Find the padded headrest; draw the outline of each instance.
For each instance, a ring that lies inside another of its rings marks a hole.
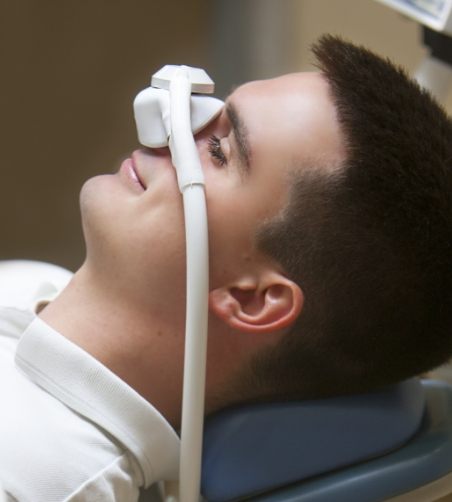
[[[374,393],[319,400],[252,405],[223,411],[207,420],[204,435],[202,483],[202,494],[211,502],[222,502],[256,494],[384,454],[401,446],[418,430],[422,420],[425,403],[424,389],[418,379],[411,379]]]

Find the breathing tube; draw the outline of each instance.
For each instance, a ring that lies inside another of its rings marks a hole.
[[[204,70],[192,67],[167,65],[153,75],[150,86],[139,93],[134,100],[134,110],[139,142],[143,145],[151,148],[169,146],[173,165],[176,169],[178,185],[183,198],[186,240],[186,260],[187,280],[184,370],[179,481],[179,501],[184,502],[195,502],[199,501],[201,469],[207,339],[209,275],[208,254],[208,233],[203,171],[194,139],[194,135],[214,119],[220,112],[224,104],[221,100],[201,95],[213,93],[215,85]],[[177,500],[177,494],[171,500]]]

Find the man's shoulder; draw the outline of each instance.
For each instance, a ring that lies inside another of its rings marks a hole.
[[[139,493],[133,474],[134,465],[128,452],[97,425],[85,419],[47,392],[33,383],[14,365],[13,354],[0,350],[0,405],[2,412],[0,419],[0,480],[5,490],[17,500],[34,500],[38,501],[59,500],[90,500],[99,495],[96,500],[110,500],[109,496],[116,493],[118,483],[122,490],[130,494]],[[132,498],[119,498],[116,500],[136,500]],[[105,497],[105,490],[110,493]]]
[[[43,262],[27,260],[4,260],[0,262],[0,306],[13,308],[21,310],[33,310],[38,301],[47,299],[51,299],[59,293],[67,284],[72,276],[71,272],[59,266]]]

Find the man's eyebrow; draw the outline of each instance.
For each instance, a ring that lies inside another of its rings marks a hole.
[[[250,161],[251,153],[249,145],[248,132],[246,126],[235,107],[231,102],[226,102],[226,113],[231,124],[233,133],[238,147],[238,151],[240,160],[244,166],[246,171],[248,171],[250,167]]]

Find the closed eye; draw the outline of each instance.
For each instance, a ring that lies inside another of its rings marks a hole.
[[[219,139],[216,135],[212,135],[209,139],[208,146],[208,150],[211,156],[217,161],[220,166],[223,166],[227,164],[227,159],[221,147],[220,137]]]

